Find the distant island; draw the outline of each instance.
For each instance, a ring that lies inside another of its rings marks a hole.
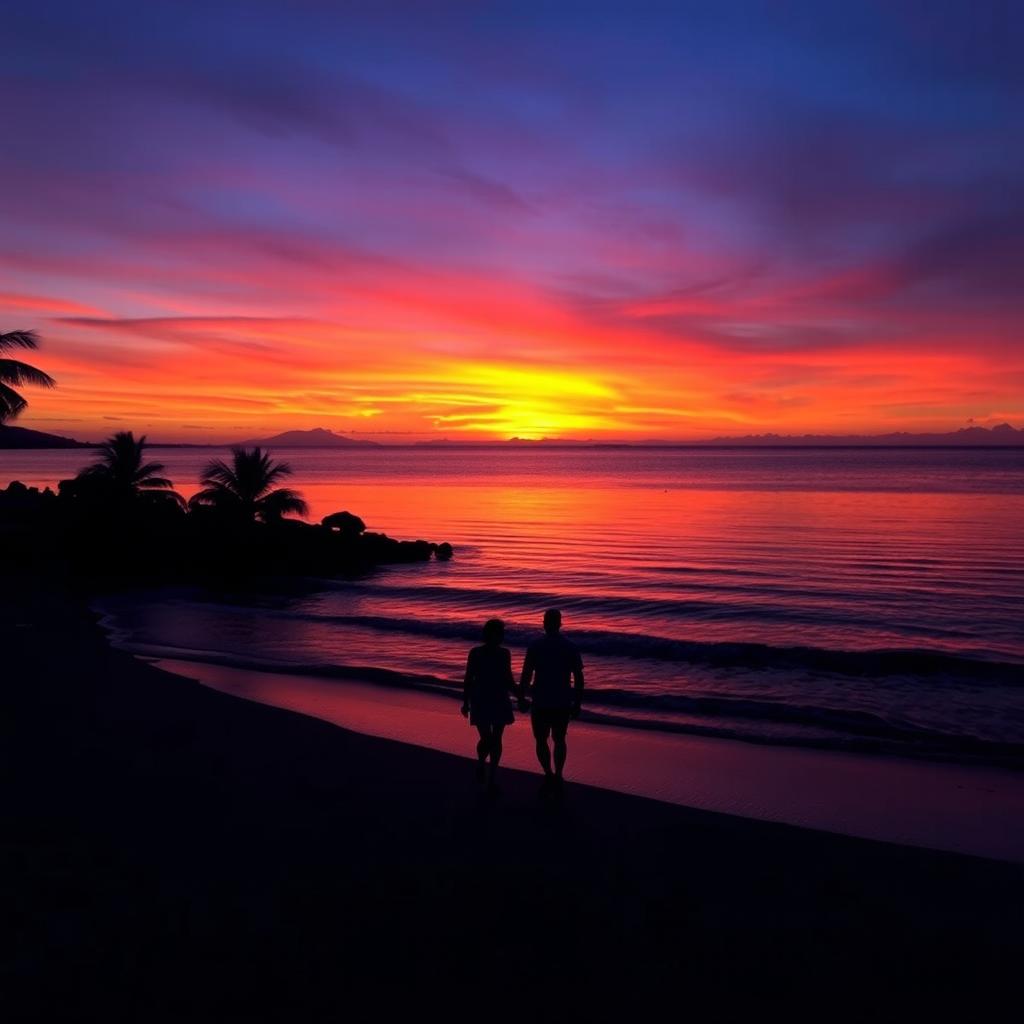
[[[697,443],[712,446],[810,446],[859,446],[895,447],[906,446],[1024,446],[1024,429],[1016,429],[1009,424],[1004,423],[991,428],[973,426],[946,433],[922,433],[894,432],[878,435],[780,435],[772,433],[739,437],[720,437]]]
[[[894,432],[876,435],[835,435],[823,434],[783,435],[774,433],[738,436],[724,436],[707,439],[677,440],[645,439],[641,441],[609,441],[550,438],[530,439],[514,437],[502,442],[483,440],[479,441],[447,438],[416,442],[417,447],[510,448],[594,448],[603,449],[664,447],[909,447],[972,447],[1024,447],[1024,431],[1005,423],[991,428],[969,427],[946,433],[922,433]]]
[[[74,449],[92,447],[94,445],[65,437],[21,427],[17,427],[0,424],[0,449]]]
[[[990,428],[973,426],[946,433],[923,433],[893,432],[875,435],[841,435],[819,434],[790,435],[773,433],[686,440],[603,441],[594,439],[526,438],[514,437],[505,441],[441,438],[390,445],[366,439],[354,439],[324,428],[286,431],[269,437],[235,442],[192,444],[151,442],[151,447],[170,448],[232,447],[345,449],[386,447],[500,449],[523,448],[574,448],[615,449],[620,448],[791,447],[1024,447],[1024,430],[1004,423]],[[91,443],[25,428],[0,425],[0,449],[59,449],[96,447]]]
[[[382,447],[378,442],[350,438],[324,428],[316,428],[307,430],[290,430],[265,438],[234,442],[235,446],[248,447],[274,448],[291,447],[341,448],[356,447]]]

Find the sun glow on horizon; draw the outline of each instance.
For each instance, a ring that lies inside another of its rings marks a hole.
[[[678,363],[665,359],[662,347],[641,330],[620,330],[618,352],[606,334],[598,354],[591,356],[586,336],[566,332],[558,342],[546,337],[541,355],[508,357],[499,338],[484,344],[485,330],[465,354],[424,350],[405,334],[386,330],[387,309],[379,310],[381,343],[368,347],[339,326],[292,318],[191,316],[132,318],[29,318],[44,336],[36,361],[59,379],[56,392],[30,394],[30,410],[20,425],[91,439],[128,426],[165,441],[218,441],[324,426],[339,432],[423,439],[450,436],[493,440],[554,438],[608,440],[687,439],[740,433],[874,433],[886,430],[949,430],[971,419],[981,425],[1022,418],[1012,399],[1000,402],[987,416],[959,392],[996,394],[1000,375],[984,354],[964,351],[805,353],[798,364],[772,353],[745,356],[739,380],[735,356],[713,352],[699,342],[676,345]],[[0,313],[7,322],[24,321],[26,306],[0,298]]]

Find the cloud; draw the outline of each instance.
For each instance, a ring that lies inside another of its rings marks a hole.
[[[521,213],[533,213],[532,208],[521,195],[505,184],[474,173],[462,168],[447,168],[438,172],[444,178],[456,184],[461,190],[477,199],[485,205]]]
[[[89,315],[98,315],[102,312],[93,306],[55,297],[12,293],[0,293],[0,307],[21,311],[30,311],[34,313],[55,313]]]

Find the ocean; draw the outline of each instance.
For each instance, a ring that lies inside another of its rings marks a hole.
[[[720,737],[759,743],[923,756],[940,760],[1019,763],[1024,750],[1024,450],[953,449],[393,448],[322,451],[297,449],[276,453],[295,468],[291,483],[309,499],[313,520],[345,508],[392,537],[452,542],[453,560],[385,568],[357,581],[319,580],[295,593],[164,588],[106,597],[99,603],[120,644],[141,654],[336,680],[350,678],[458,696],[466,656],[487,617],[503,617],[516,668],[547,607],[562,609],[565,631],[582,649],[587,678],[586,717],[622,727]],[[53,484],[89,460],[90,452],[0,452],[0,483]],[[225,452],[207,449],[154,449],[182,494],[193,493],[203,462]]]

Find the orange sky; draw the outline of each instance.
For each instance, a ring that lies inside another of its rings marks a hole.
[[[163,306],[163,315],[119,318],[113,310],[43,295],[0,295],[0,312],[6,325],[36,327],[44,341],[34,360],[60,381],[54,393],[34,391],[20,425],[92,439],[117,429],[133,429],[165,441],[235,440],[295,428],[321,427],[396,441],[437,436],[453,438],[694,438],[771,431],[781,433],[956,429],[968,420],[992,423],[1021,418],[1020,393],[987,352],[948,344],[902,352],[864,343],[849,351],[727,352],[701,339],[665,338],[636,310],[612,323],[593,323],[530,293],[483,279],[447,280],[356,294],[342,309],[323,304],[315,317],[286,316],[278,307],[215,314],[208,304]]]

